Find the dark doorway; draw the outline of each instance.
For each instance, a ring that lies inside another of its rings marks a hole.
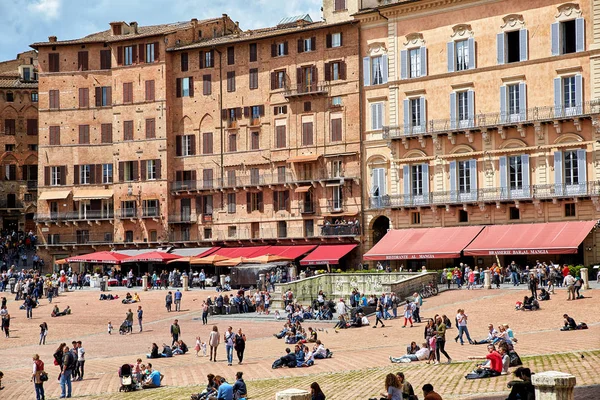
[[[373,245],[377,244],[390,228],[390,222],[388,218],[384,216],[379,216],[374,222],[372,226],[373,233],[372,242],[373,240]]]
[[[16,219],[11,219],[5,218],[3,221],[3,229],[9,232],[16,231],[18,231],[18,220]]]

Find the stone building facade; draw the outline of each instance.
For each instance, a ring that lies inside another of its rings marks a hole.
[[[2,150],[0,158],[0,229],[8,231],[35,231],[34,215],[36,211],[38,159],[38,105],[37,54],[34,50],[18,54],[16,59],[0,62],[0,149]]]
[[[600,1],[567,3],[549,0],[515,1],[443,1],[429,0],[412,2],[364,0],[356,16],[361,28],[360,54],[362,65],[365,154],[365,183],[363,189],[366,212],[365,250],[371,248],[389,229],[530,223],[598,219],[600,215],[600,159],[600,109],[598,82],[600,37],[598,28]],[[543,261],[594,263],[600,260],[600,238],[593,229],[575,255],[546,257]],[[482,257],[463,260],[474,265],[488,265],[497,258]],[[523,265],[541,257],[520,256],[513,258]],[[394,261],[409,267],[419,267],[423,261]],[[449,260],[430,260],[427,265],[444,267]],[[502,263],[513,260],[500,256]]]

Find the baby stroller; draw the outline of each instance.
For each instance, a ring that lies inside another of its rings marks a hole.
[[[118,391],[128,392],[136,390],[136,385],[133,379],[132,372],[132,368],[130,364],[125,364],[120,367],[119,372],[119,376],[121,379],[121,385]]]
[[[128,321],[126,320],[125,319],[121,325],[120,324],[119,330],[119,334],[124,335],[128,333],[129,332]]]

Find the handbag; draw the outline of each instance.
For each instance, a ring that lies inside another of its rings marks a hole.
[[[48,381],[48,375],[45,371],[41,371],[43,372],[40,372],[39,379],[41,382],[45,382]]]

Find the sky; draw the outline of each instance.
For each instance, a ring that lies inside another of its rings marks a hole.
[[[48,36],[57,36],[59,40],[74,39],[108,29],[110,21],[137,21],[140,26],[186,21],[196,18],[201,19],[218,17],[225,13],[234,21],[239,21],[240,27],[244,30],[276,25],[282,18],[301,14],[309,13],[314,21],[321,20],[321,0],[145,0],[0,0],[0,61],[16,58],[17,53],[30,50],[29,44],[41,41],[47,41]]]

